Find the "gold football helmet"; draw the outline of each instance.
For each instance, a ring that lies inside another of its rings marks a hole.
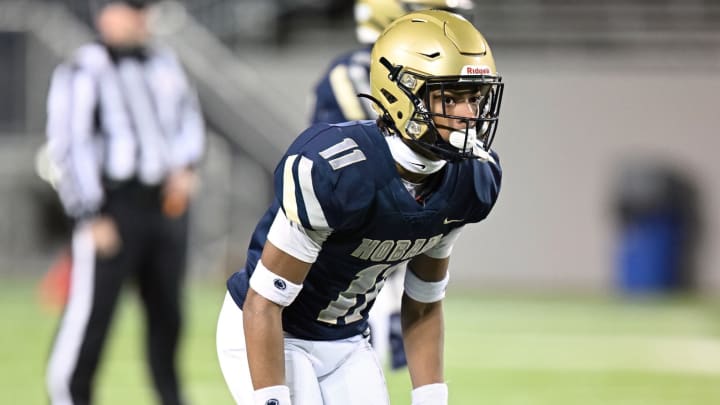
[[[426,9],[441,9],[450,11],[461,14],[468,18],[474,7],[472,0],[356,0],[355,4],[354,13],[356,24],[356,35],[359,43],[370,44],[374,43],[383,30],[393,21],[403,15],[410,12]]]
[[[481,33],[463,17],[453,13],[437,10],[426,10],[408,14],[396,20],[379,37],[371,51],[370,81],[372,97],[375,102],[375,108],[391,131],[403,137],[407,142],[436,157],[447,160],[457,160],[471,158],[487,158],[497,126],[504,85],[497,71],[490,47]],[[455,116],[446,111],[444,102],[458,93],[472,94],[476,107],[473,116]],[[431,111],[431,94],[442,101],[442,107],[437,111]],[[439,127],[449,132],[449,139],[445,140],[440,136]],[[452,127],[437,123],[460,122]]]

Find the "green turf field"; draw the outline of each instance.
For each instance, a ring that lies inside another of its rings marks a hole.
[[[590,405],[594,404],[705,405],[720,404],[720,303],[687,299],[633,301],[592,298],[533,298],[459,293],[451,290],[446,303],[447,323],[446,368],[452,404],[531,405]],[[44,370],[47,351],[57,318],[38,306],[33,282],[6,281],[0,287],[0,315],[2,329],[0,351],[0,404],[45,404]],[[194,405],[232,404],[215,358],[214,333],[216,316],[223,297],[222,282],[216,286],[192,285],[187,300],[188,319],[182,355],[183,374],[187,393]],[[130,404],[135,405],[153,404],[142,357],[140,322],[137,305],[131,295],[127,295],[112,336],[98,383],[98,405]],[[393,405],[409,404],[409,383],[405,372],[387,374]]]

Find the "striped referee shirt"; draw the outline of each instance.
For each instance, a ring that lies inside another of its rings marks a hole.
[[[119,56],[97,42],[80,47],[71,58],[57,67],[52,76],[47,104],[48,112],[47,131],[49,156],[59,170],[60,177],[56,186],[65,209],[70,216],[78,218],[98,212],[104,198],[103,181],[123,182],[135,179],[148,186],[160,185],[171,171],[195,165],[202,156],[204,147],[204,124],[196,95],[174,53],[165,47],[149,48],[142,53]]]

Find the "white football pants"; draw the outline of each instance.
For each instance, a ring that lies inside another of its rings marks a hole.
[[[389,405],[389,398],[382,368],[366,337],[356,336],[347,339],[332,341],[311,341],[289,337],[285,337],[285,363],[286,383],[290,389],[292,405]],[[219,361],[226,382],[233,397],[238,405],[254,405],[253,391],[247,359],[242,312],[227,292],[218,320],[216,341]]]

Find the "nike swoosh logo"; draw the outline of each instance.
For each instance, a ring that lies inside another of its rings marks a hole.
[[[427,167],[423,164],[413,162],[409,162],[413,165],[418,167],[422,169],[424,169]]]
[[[443,222],[443,224],[449,224],[455,222],[461,222],[465,219],[451,219],[445,218]]]

